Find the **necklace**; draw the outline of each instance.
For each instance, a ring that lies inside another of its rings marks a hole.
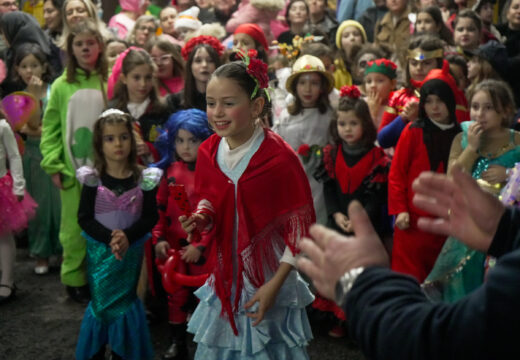
[[[483,153],[480,148],[480,146],[476,153],[480,156],[490,159],[493,159],[501,155],[509,148],[511,144],[508,142],[500,147],[497,151],[493,152],[489,152]]]

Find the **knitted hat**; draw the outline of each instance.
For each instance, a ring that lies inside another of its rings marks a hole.
[[[358,22],[354,20],[346,20],[341,23],[338,28],[336,34],[336,45],[338,49],[341,49],[341,40],[342,34],[346,27],[351,26],[355,27],[359,30],[361,34],[363,39],[363,43],[367,43],[367,36],[364,28],[363,25]]]
[[[292,68],[292,73],[289,77],[286,82],[286,88],[292,95],[297,96],[293,91],[292,86],[294,81],[298,78],[298,76],[304,73],[309,73],[316,72],[322,74],[328,82],[327,91],[329,93],[331,92],[334,86],[334,79],[332,74],[326,71],[325,67],[322,61],[318,58],[314,56],[308,55],[303,55],[295,62]]]
[[[503,79],[507,79],[510,75],[509,70],[510,66],[507,49],[503,44],[496,41],[492,40],[480,46],[476,51],[475,55],[487,61],[492,67]]]
[[[262,46],[267,53],[268,51],[268,44],[264,33],[260,26],[250,23],[245,23],[247,24],[242,24],[237,27],[234,33],[235,34],[237,34],[242,33],[250,36],[257,42],[262,45]]]
[[[201,21],[199,21],[198,17],[200,10],[197,6],[192,6],[192,7],[178,14],[175,21],[174,29],[177,30],[180,28],[186,28],[194,30],[198,30],[202,25]]]
[[[477,2],[473,5],[472,10],[478,14],[481,8],[484,4],[489,3],[494,5],[496,2],[496,0],[477,0]]]
[[[369,73],[380,73],[390,78],[391,80],[396,79],[397,75],[396,73],[397,65],[391,61],[387,59],[382,58],[367,62],[367,66],[365,69],[365,77]]]

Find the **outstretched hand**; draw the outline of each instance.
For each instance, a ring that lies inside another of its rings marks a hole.
[[[413,200],[414,205],[432,214],[436,218],[429,218],[423,217],[418,219],[418,228],[433,233],[453,236],[470,247],[480,251],[486,252],[489,248],[501,218],[505,210],[505,206],[495,197],[481,189],[471,176],[463,172],[459,166],[455,165],[452,170],[450,179],[447,175],[430,172],[424,172],[413,182],[413,189],[415,193]]]
[[[367,214],[359,202],[353,201],[349,207],[348,215],[353,226],[354,236],[343,236],[320,225],[313,225],[310,230],[310,234],[314,241],[306,238],[301,241],[300,248],[309,258],[299,258],[297,263],[298,267],[311,278],[317,290],[324,296],[334,300],[336,283],[342,275],[353,268],[371,266],[389,266],[389,257],[379,237],[373,227]]]

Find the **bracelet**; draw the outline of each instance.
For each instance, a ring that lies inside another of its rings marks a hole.
[[[335,292],[335,300],[338,306],[342,307],[344,304],[348,293],[351,289],[355,281],[360,274],[364,271],[364,267],[358,267],[350,270],[343,275],[338,281],[336,285]]]

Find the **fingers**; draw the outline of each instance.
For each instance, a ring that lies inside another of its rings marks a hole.
[[[333,236],[336,234],[334,231],[330,230],[323,226],[318,224],[315,224],[310,227],[309,232],[309,233],[316,243],[323,249],[325,248],[331,236]]]
[[[432,218],[420,217],[417,222],[418,228],[424,231],[435,234],[444,235],[451,235],[451,227],[449,223],[446,219],[440,218]]]
[[[357,201],[353,201],[349,206],[348,212],[349,214],[350,224],[352,227],[356,236],[362,237],[365,236],[371,236],[375,234],[375,231],[369,218],[368,215],[361,204]]]
[[[324,249],[320,248],[318,244],[309,239],[305,238],[300,241],[299,248],[305,253],[312,262],[316,264],[321,264],[323,261],[324,253]]]
[[[310,260],[306,258],[302,257],[297,260],[297,268],[301,271],[302,271],[306,274],[312,279],[315,284],[319,282],[321,282],[322,274],[323,276],[322,271],[320,267],[316,266],[316,263],[311,260]]]

